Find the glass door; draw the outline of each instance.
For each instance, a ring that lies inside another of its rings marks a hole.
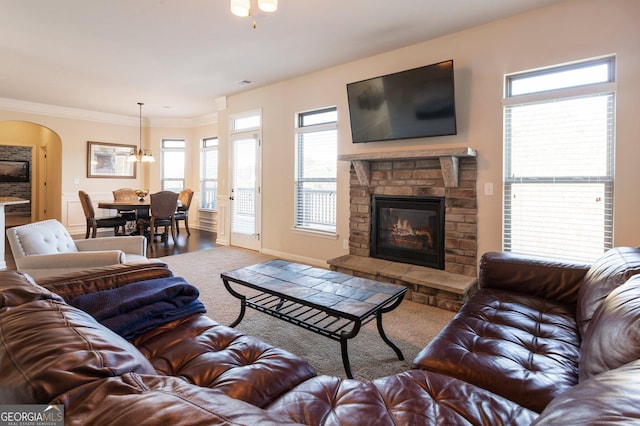
[[[259,137],[257,133],[238,133],[231,136],[232,153],[231,170],[231,193],[230,197],[231,213],[231,245],[254,250],[260,250],[260,204],[259,163]]]

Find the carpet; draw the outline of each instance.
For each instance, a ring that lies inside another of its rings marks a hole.
[[[405,360],[398,360],[393,350],[382,341],[376,327],[375,320],[365,325],[357,336],[348,342],[349,357],[354,378],[368,380],[398,373],[410,369],[412,361],[418,353],[455,315],[451,312],[405,300],[393,311],[383,316],[383,326],[387,335],[403,352]],[[207,308],[207,315],[222,324],[227,325],[237,318],[239,311],[239,300],[228,293],[221,280],[220,273],[272,259],[275,257],[248,250],[225,246],[221,246],[193,253],[162,257],[176,276],[180,276],[200,290],[200,299]],[[345,377],[339,342],[338,342],[248,308],[245,315],[236,329],[277,347],[284,349],[305,359],[321,374]],[[235,288],[244,290],[244,286]]]

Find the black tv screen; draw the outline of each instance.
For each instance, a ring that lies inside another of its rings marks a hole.
[[[453,59],[439,63],[352,83],[347,84],[347,91],[353,143],[358,143],[449,135],[456,135],[456,125]]]

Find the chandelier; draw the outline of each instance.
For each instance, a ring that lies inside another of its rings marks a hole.
[[[135,148],[127,158],[127,162],[141,162],[146,163],[151,162],[155,162],[155,159],[150,151],[142,149],[142,107],[144,104],[138,101],[139,109],[139,114],[140,122],[139,128],[140,136],[139,142],[140,146],[136,154]]]
[[[230,0],[230,5],[231,11],[234,15],[242,17],[254,16],[253,26],[254,30],[256,27],[255,16],[254,12],[257,3],[257,8],[264,12],[271,13],[277,11],[278,7],[278,0]]]

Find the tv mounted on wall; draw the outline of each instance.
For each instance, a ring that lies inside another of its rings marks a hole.
[[[0,182],[30,182],[29,162],[27,161],[0,160]]]
[[[430,65],[347,84],[347,91],[353,143],[360,143],[402,139],[452,135],[457,133],[456,124],[453,59]]]

